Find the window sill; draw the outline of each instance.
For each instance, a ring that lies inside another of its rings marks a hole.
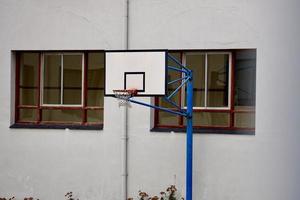
[[[80,130],[103,130],[103,126],[102,124],[98,125],[77,125],[59,124],[32,124],[20,123],[16,123],[12,125],[11,124],[10,128],[30,129],[63,129]]]
[[[193,133],[200,134],[219,134],[238,135],[255,135],[255,130],[245,129],[231,129],[213,128],[193,128]],[[150,130],[152,132],[164,132],[168,133],[173,132],[184,133],[186,132],[186,128],[182,128],[180,127],[176,128],[172,127],[171,128],[165,127],[155,127]]]

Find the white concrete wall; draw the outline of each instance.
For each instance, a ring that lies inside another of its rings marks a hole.
[[[299,188],[300,180],[299,142],[300,96],[299,87],[300,61],[300,29],[298,24],[300,3],[296,0],[281,1],[235,0],[192,0],[188,1],[172,0],[157,1],[130,0],[130,48],[181,49],[210,49],[257,48],[257,79],[256,136],[196,134],[194,138],[194,200],[280,200],[284,199],[297,200],[300,196]],[[26,49],[30,50],[65,49],[124,49],[124,32],[125,0],[111,1],[107,0],[69,1],[0,0],[0,100],[1,104],[0,127],[0,196],[8,197],[14,195],[18,197],[33,196],[44,200],[63,199],[65,192],[72,191],[82,200],[92,199],[119,200],[120,188],[120,137],[122,116],[115,100],[105,98],[104,131],[75,131],[51,130],[9,129],[13,102],[12,83],[13,69],[11,65],[11,50]],[[132,105],[129,115],[129,194],[134,197],[139,189],[147,191],[152,194],[157,193],[170,184],[176,183],[181,193],[185,192],[185,133],[150,133],[151,113],[148,108]]]
[[[14,104],[11,88],[11,75],[14,71],[11,66],[11,50],[45,50],[52,49],[56,50],[67,49],[124,49],[124,22],[125,4],[124,0],[112,1],[63,1],[59,0],[45,1],[28,0],[24,1],[12,0],[5,1],[0,0],[0,92],[1,112],[0,110],[0,197],[10,197],[14,195],[19,199],[31,196],[45,200],[64,199],[65,192],[72,191],[81,199],[119,199],[120,187],[120,138],[118,129],[112,129],[107,126],[105,131],[77,131],[51,130],[9,129],[11,112],[10,106]],[[118,116],[117,112],[114,117]]]

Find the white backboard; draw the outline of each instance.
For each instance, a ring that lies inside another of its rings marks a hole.
[[[105,96],[114,96],[113,90],[126,89],[137,89],[139,93],[135,96],[160,96],[166,94],[166,67],[167,63],[166,59],[167,55],[167,52],[162,50],[148,51],[150,50],[145,51],[139,50],[137,51],[109,51],[105,52]]]

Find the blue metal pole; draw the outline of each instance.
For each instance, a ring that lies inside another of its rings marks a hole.
[[[128,101],[134,103],[149,107],[151,108],[160,110],[174,114],[186,117],[187,121],[186,136],[186,200],[192,200],[192,188],[193,178],[192,180],[193,172],[193,122],[192,124],[193,116],[193,75],[192,71],[188,69],[184,66],[172,56],[169,55],[167,56],[180,65],[183,69],[184,70],[173,67],[168,66],[168,69],[178,71],[186,74],[186,77],[182,78],[185,79],[181,85],[168,97],[165,97],[165,99],[170,101],[169,99],[175,94],[177,89],[182,87],[185,83],[187,88],[186,100],[187,104],[187,108],[186,112],[183,112],[183,110],[179,109],[179,111],[174,111],[170,109],[162,107],[144,103],[139,101],[134,100],[131,98],[128,99]],[[174,81],[171,81],[171,83],[179,81],[179,79],[178,79]],[[173,105],[173,102],[170,103]],[[178,109],[178,106],[174,106],[177,107]]]
[[[189,71],[189,75],[190,77],[187,83],[187,97],[186,95],[187,103],[187,113],[186,120],[187,118],[186,141],[186,189],[186,200],[192,200],[192,178],[193,172],[192,174],[193,168],[193,126],[192,122],[193,104],[193,88],[192,71]]]

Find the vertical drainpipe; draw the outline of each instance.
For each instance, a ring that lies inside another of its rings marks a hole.
[[[126,0],[126,28],[125,35],[126,33],[125,40],[125,47],[127,51],[129,48],[129,0]]]
[[[127,198],[127,190],[128,186],[127,182],[128,172],[127,164],[128,164],[127,160],[128,156],[128,117],[128,108],[129,102],[126,102],[123,106],[122,104],[123,110],[123,129],[121,139],[121,154],[122,170],[121,174],[122,178],[122,187],[121,191],[122,195],[121,200],[126,200]]]
[[[123,106],[123,130],[121,138],[121,154],[122,170],[121,175],[122,177],[121,200],[125,200],[127,199],[128,191],[128,145],[128,108],[129,102],[126,102]],[[125,38],[124,36],[125,42],[125,49],[128,50],[129,48],[129,0],[126,0],[125,9]]]

